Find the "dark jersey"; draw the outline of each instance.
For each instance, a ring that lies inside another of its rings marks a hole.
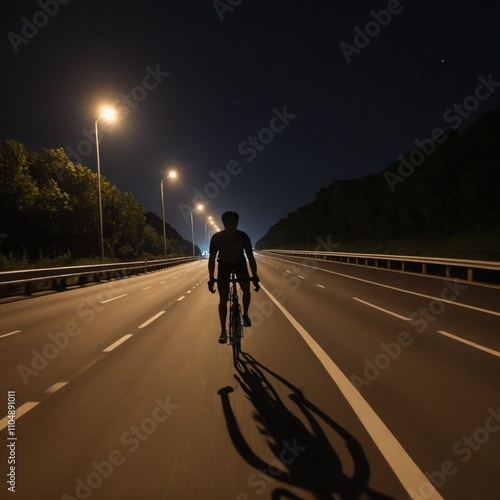
[[[251,254],[252,250],[250,238],[247,234],[237,229],[233,236],[229,236],[225,231],[221,231],[213,235],[210,242],[210,254],[217,256],[220,261],[231,264],[240,261],[245,258],[244,251],[247,256]]]

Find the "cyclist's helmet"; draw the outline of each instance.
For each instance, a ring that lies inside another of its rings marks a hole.
[[[222,219],[223,224],[238,224],[239,218],[239,217],[238,213],[230,211],[228,211],[224,213],[223,212]]]

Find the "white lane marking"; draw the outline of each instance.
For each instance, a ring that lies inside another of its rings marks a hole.
[[[111,351],[127,340],[133,335],[131,334],[127,334],[120,339],[109,346],[102,351],[105,352],[109,352]]]
[[[177,301],[182,301],[185,297],[186,296],[182,296],[178,298]]]
[[[444,331],[437,331],[437,333],[468,345],[498,357],[500,357],[500,352],[494,350],[489,348],[473,342],[454,335],[448,332]]]
[[[304,276],[300,275],[298,275],[299,278],[304,279],[305,279]]]
[[[141,329],[144,328],[154,321],[163,314],[165,313],[164,309],[163,311],[161,311],[154,316],[149,319],[138,327],[139,328]]]
[[[363,300],[356,297],[351,297],[355,300],[375,309],[376,309],[385,313],[393,316],[399,319],[406,321],[410,321],[411,318],[406,317],[378,306],[371,303]]]
[[[2,335],[0,335],[0,338],[2,338],[10,336],[21,332],[21,330],[16,330]]]
[[[324,289],[327,288],[325,286],[318,284],[316,284],[316,286]]]
[[[142,289],[142,291],[143,291],[147,290],[151,288],[151,286],[148,286]]]
[[[68,382],[59,382],[54,384],[43,392],[46,394],[52,394],[56,392],[58,390],[65,386]]]
[[[162,281],[158,284],[162,284],[166,283],[166,280]]]
[[[124,297],[128,295],[129,294],[122,294],[122,295],[108,299],[104,301],[101,301],[100,304],[104,304],[118,299]]]
[[[25,403],[15,410],[15,418],[16,420],[32,409],[37,406],[40,402],[36,402],[30,401]],[[0,431],[7,427],[8,425],[9,418],[10,417],[6,416],[0,420]]]
[[[192,290],[189,290],[185,293],[187,294],[191,293]]]
[[[488,314],[500,317],[500,312],[482,308],[462,303],[456,301],[428,295],[408,290],[406,290],[388,285],[337,272],[301,263],[301,266],[344,277],[350,279],[355,280],[400,292],[442,302]],[[452,279],[446,279],[442,281],[445,282],[453,283]],[[284,259],[280,259],[286,262],[291,262]]]
[[[419,491],[422,485],[426,484],[426,499],[443,500],[441,496],[384,423],[340,369],[327,354],[311,336],[267,289],[261,283],[261,287],[299,333],[319,360],[342,393],[353,410],[396,475],[403,486],[410,495],[415,491]]]

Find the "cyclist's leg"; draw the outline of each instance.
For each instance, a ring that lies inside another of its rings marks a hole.
[[[226,263],[219,261],[218,268],[218,274],[217,278],[218,282],[219,304],[218,308],[221,327],[221,332],[226,332],[227,305],[229,297],[229,288],[230,268]]]
[[[242,290],[243,315],[246,316],[248,315],[249,308],[251,300],[250,281],[248,280],[249,276],[247,265],[245,259],[238,263],[237,274],[237,278],[246,278],[238,282]]]
[[[226,330],[227,306],[229,295],[229,282],[218,282],[218,289],[220,302],[218,308],[221,327],[221,332]]]

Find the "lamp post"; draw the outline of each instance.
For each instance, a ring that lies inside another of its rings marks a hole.
[[[164,179],[163,178],[160,185],[161,189],[162,213],[163,229],[164,251],[165,258],[167,253],[166,248],[166,226],[165,215],[164,198],[164,194],[163,183],[166,179],[171,178],[175,178],[177,177],[177,173],[175,171],[171,171]]]
[[[194,233],[193,214],[196,210],[203,210],[203,205],[199,204],[196,208],[191,211],[190,215],[191,219],[192,239],[192,252],[193,258],[195,255],[195,250]]]
[[[102,206],[101,183],[100,163],[99,144],[98,123],[101,118],[104,118],[108,120],[112,120],[114,118],[115,114],[114,110],[110,108],[105,108],[95,122],[95,130],[96,148],[97,162],[98,184],[98,193],[99,215],[100,238],[101,254],[101,261],[104,262],[104,248],[103,225]]]
[[[207,219],[207,220],[205,223],[205,241],[207,249],[208,251],[209,243],[207,233],[207,224],[209,223],[213,225],[215,224],[211,215]]]

